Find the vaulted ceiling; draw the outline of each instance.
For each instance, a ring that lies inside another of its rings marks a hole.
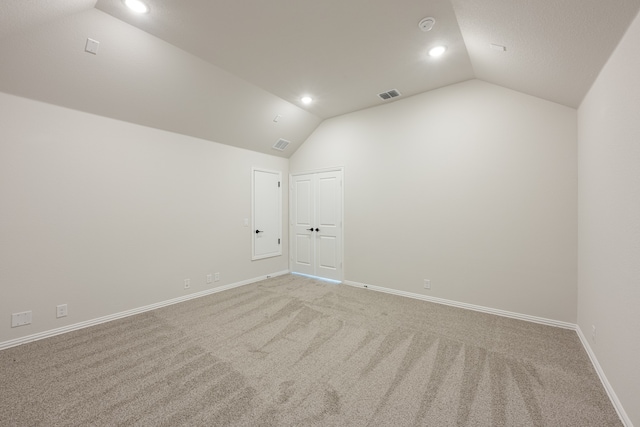
[[[578,106],[639,9],[640,0],[538,0],[325,0],[321,1],[299,0],[145,0],[151,12],[140,15],[132,14],[120,0],[4,0],[0,5],[0,90],[10,93],[97,114],[285,157],[289,157],[323,119],[388,102],[376,94],[396,88],[405,97],[474,78],[496,84],[574,108]],[[436,19],[432,31],[422,32],[417,23],[428,15]],[[96,56],[84,51],[87,37],[101,42]],[[285,153],[270,148],[280,137],[292,141]],[[429,48],[444,44],[448,49],[439,59],[428,56]],[[307,106],[300,102],[301,95],[310,95],[315,101]]]

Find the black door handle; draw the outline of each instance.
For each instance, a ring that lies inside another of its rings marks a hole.
[[[256,233],[257,234],[264,232],[265,231],[258,230],[255,231]]]
[[[310,228],[305,230],[313,232],[315,230],[312,228]]]
[[[315,231],[318,232],[320,231],[319,228],[316,228]]]

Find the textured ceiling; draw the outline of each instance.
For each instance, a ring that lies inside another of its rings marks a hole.
[[[320,2],[308,0],[147,0],[152,12],[139,16],[129,12],[120,0],[3,0],[0,5],[0,90],[80,110],[272,154],[288,157],[306,138],[322,119],[384,103],[375,94],[397,88],[404,97],[470,79],[476,78],[576,108],[640,8],[640,0],[536,0],[324,0]],[[88,36],[101,42],[98,56],[84,53],[84,44]],[[421,32],[416,24],[425,16],[435,16],[436,24],[431,32]],[[427,49],[437,44],[446,44],[449,50],[439,59],[428,58]],[[270,148],[279,137],[293,141],[284,154]],[[299,99],[305,93],[316,99],[310,107],[301,105]],[[491,43],[506,46],[505,52],[490,48]],[[272,119],[277,113],[284,117],[276,124]]]

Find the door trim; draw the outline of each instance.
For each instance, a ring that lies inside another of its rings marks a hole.
[[[325,168],[292,172],[289,173],[289,213],[288,217],[289,229],[289,271],[293,271],[293,257],[292,248],[294,247],[293,238],[295,233],[293,231],[293,206],[292,202],[293,198],[293,177],[301,175],[314,174],[326,172],[341,172],[342,181],[341,186],[341,192],[340,196],[341,200],[341,209],[340,218],[342,231],[340,238],[340,257],[339,261],[341,266],[340,271],[340,283],[344,280],[345,263],[344,262],[345,247],[344,243],[345,227],[344,221],[345,205],[344,201],[345,185],[345,170],[344,166],[337,166]]]

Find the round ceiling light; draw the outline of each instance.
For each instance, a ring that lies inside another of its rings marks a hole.
[[[438,46],[431,48],[429,51],[429,56],[434,57],[438,57],[442,55],[447,49],[446,46]]]
[[[301,102],[306,105],[308,105],[313,102],[313,99],[309,96],[305,96],[301,98]]]
[[[149,8],[146,4],[139,0],[124,0],[124,4],[130,9],[135,12],[141,14],[147,13],[149,12]]]

